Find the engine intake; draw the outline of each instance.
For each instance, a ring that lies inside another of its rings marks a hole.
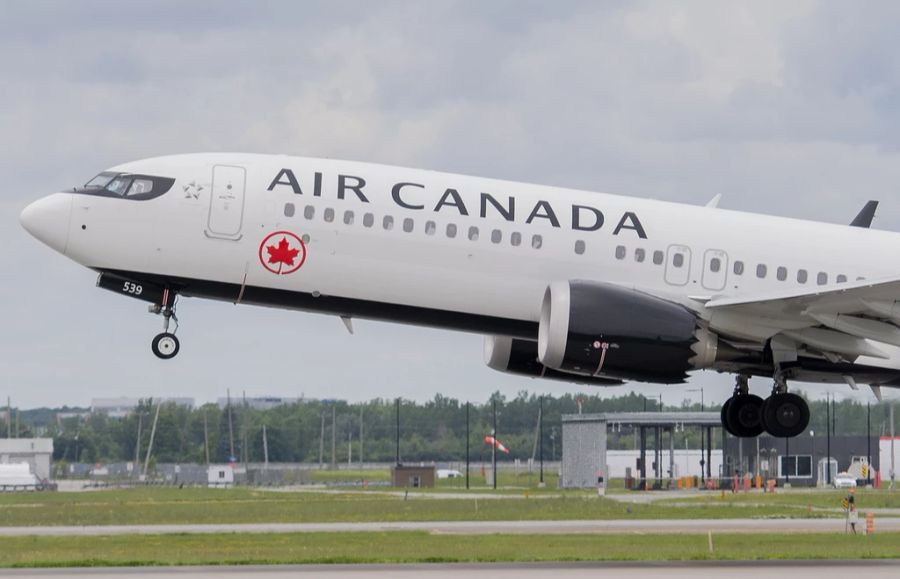
[[[688,370],[710,367],[716,360],[718,339],[716,335],[698,326],[697,316],[682,306],[632,289],[599,282],[574,280],[552,283],[546,290],[542,304],[539,327],[538,358],[543,365],[556,370],[582,375],[662,383],[684,382]]]

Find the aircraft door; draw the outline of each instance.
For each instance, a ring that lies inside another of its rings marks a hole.
[[[711,249],[705,252],[702,276],[702,284],[705,289],[718,291],[725,288],[728,268],[728,256],[723,250]]]
[[[246,169],[238,166],[215,165],[213,171],[207,231],[208,237],[236,240],[241,238],[241,231],[244,208],[244,201],[246,181]]]
[[[682,245],[670,245],[667,251],[667,257],[665,271],[665,281],[671,285],[682,286],[687,284],[690,276],[691,260],[691,251],[689,247]]]

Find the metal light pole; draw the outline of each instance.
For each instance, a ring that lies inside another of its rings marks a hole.
[[[826,393],[826,485],[830,486],[832,484],[831,475],[831,470],[830,466],[831,462],[831,423],[832,425],[830,414],[831,413],[830,406],[829,394]]]
[[[871,445],[871,410],[870,403],[867,401],[867,442],[866,483],[868,487],[871,483],[870,481],[872,464],[871,458],[872,456]]]
[[[539,416],[539,449],[540,471],[540,476],[539,483],[543,488],[544,482],[544,469],[543,446],[543,402],[544,398],[543,395],[540,397]]]
[[[466,469],[465,473],[466,489],[470,489],[470,417],[470,402],[466,402],[466,441],[465,445],[466,451]]]
[[[492,451],[492,476],[493,488],[497,489],[497,467],[496,458],[497,436],[497,422],[496,403],[496,399],[492,400],[493,420],[493,430],[492,434],[493,438]]]

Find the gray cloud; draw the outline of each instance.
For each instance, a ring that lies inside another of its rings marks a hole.
[[[39,246],[20,229],[15,219],[24,203],[48,192],[80,183],[104,168],[127,160],[168,153],[213,150],[277,152],[359,159],[697,203],[723,192],[725,207],[838,222],[846,222],[869,197],[884,200],[876,226],[900,229],[900,209],[892,204],[900,177],[897,149],[898,7],[892,2],[867,2],[864,8],[832,2],[698,2],[568,3],[443,1],[427,2],[158,2],[148,3],[11,1],[0,12],[0,174],[4,179],[0,202],[0,305],[8,330],[0,339],[2,385],[22,406],[87,402],[91,396],[187,393],[209,400],[225,390],[365,398],[375,395],[429,398],[437,391],[482,400],[491,390],[563,391],[577,388],[501,376],[482,367],[480,337],[363,322],[352,339],[335,318],[190,301],[182,305],[184,353],[167,365],[153,360],[146,345],[160,323],[138,304],[96,290],[92,274]],[[694,382],[707,388],[707,399],[724,398],[731,388],[726,377],[701,373]],[[683,390],[647,387],[674,403],[686,396]]]

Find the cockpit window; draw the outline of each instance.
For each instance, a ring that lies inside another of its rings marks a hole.
[[[117,174],[108,172],[103,172],[98,175],[85,184],[85,188],[92,189],[103,189],[115,178]]]
[[[110,197],[121,197],[130,199],[141,200],[151,199],[160,196],[168,191],[173,185],[175,180],[171,178],[111,172],[104,172],[91,179],[83,188],[74,190],[71,192]]]

